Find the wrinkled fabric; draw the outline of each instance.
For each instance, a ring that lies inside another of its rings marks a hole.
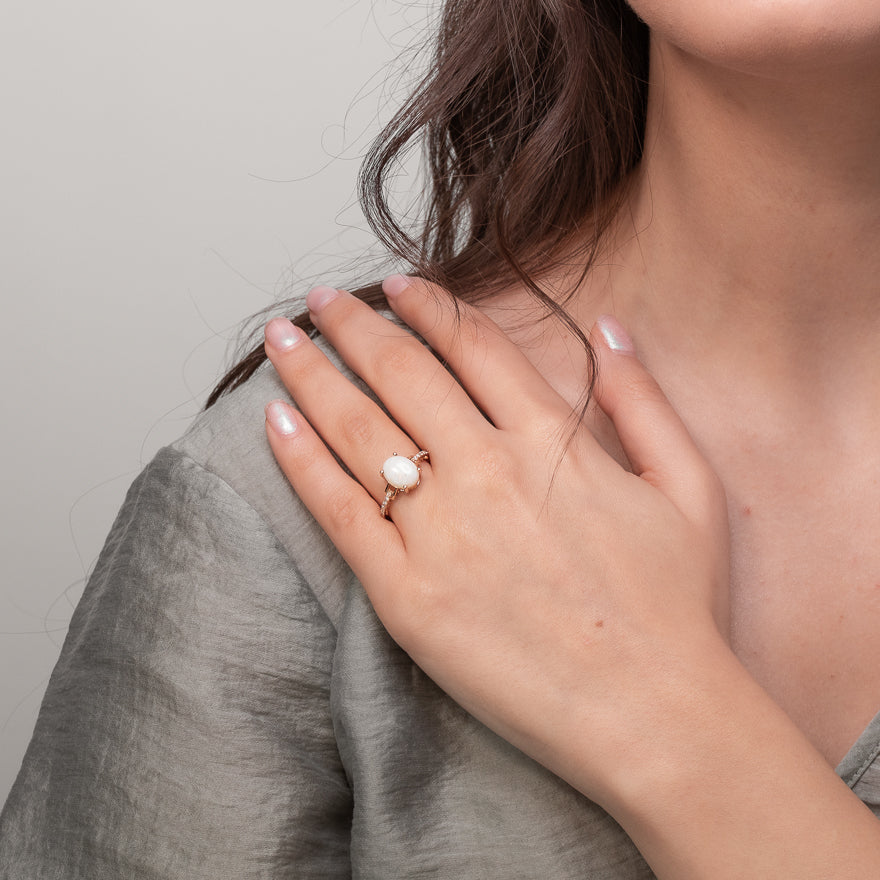
[[[110,880],[297,878],[432,878],[506,880],[645,880],[654,876],[624,832],[605,812],[474,720],[439,690],[388,637],[352,572],[291,490],[272,457],[263,433],[263,404],[286,393],[268,366],[201,417],[178,443],[161,451],[130,489],[76,612],[45,697],[33,739],[0,820],[0,878],[10,880]],[[844,780],[880,816],[880,715],[837,768]]]

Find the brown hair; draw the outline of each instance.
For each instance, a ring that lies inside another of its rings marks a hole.
[[[593,262],[599,242],[619,206],[627,176],[641,158],[646,109],[648,52],[648,30],[623,0],[445,0],[431,71],[373,144],[360,170],[359,193],[367,219],[382,244],[415,274],[438,283],[463,301],[476,302],[518,281],[579,338],[592,362],[592,352],[585,336],[557,299],[543,292],[536,280],[576,238],[584,275]],[[390,208],[388,192],[401,156],[419,140],[423,145],[427,183],[420,223],[408,231]],[[266,358],[261,344],[239,361],[215,387],[205,406],[246,381]],[[386,304],[377,283],[355,292],[374,307]],[[307,313],[293,319],[301,328],[312,330]]]

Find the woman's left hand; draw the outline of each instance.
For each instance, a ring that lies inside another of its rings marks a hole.
[[[275,455],[294,488],[356,573],[390,634],[439,685],[480,720],[606,806],[618,799],[619,769],[643,746],[645,735],[674,714],[686,713],[694,670],[726,651],[728,558],[726,507],[719,482],[660,390],[610,321],[592,331],[601,369],[596,400],[612,420],[635,473],[617,464],[511,340],[480,311],[459,303],[428,283],[396,277],[384,284],[391,308],[444,358],[451,374],[419,340],[346,292],[317,287],[307,300],[315,325],[386,406],[390,416],[340,374],[306,335],[281,318],[267,326],[267,352],[300,410],[278,401],[267,407],[269,440]],[[387,487],[379,469],[392,452],[407,457],[428,449],[419,487],[392,500],[389,520],[378,513]],[[351,476],[337,463],[328,446],[345,462]]]

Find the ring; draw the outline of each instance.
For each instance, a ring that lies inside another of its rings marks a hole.
[[[422,450],[408,458],[395,453],[385,461],[379,473],[386,482],[385,495],[380,507],[380,512],[384,518],[388,518],[390,503],[401,493],[406,493],[417,487],[420,483],[421,470],[417,463],[429,460],[429,453],[425,450]]]

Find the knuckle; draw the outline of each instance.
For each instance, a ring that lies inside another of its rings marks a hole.
[[[291,454],[291,466],[302,473],[311,470],[320,465],[322,449],[320,451],[314,443],[303,443],[301,444],[295,444]]]
[[[340,430],[345,441],[351,446],[356,448],[371,447],[376,436],[376,427],[370,413],[363,408],[358,406],[345,411],[340,418]]]
[[[489,337],[486,327],[479,319],[476,313],[469,309],[462,307],[454,325],[454,329],[459,338],[460,342],[468,346],[483,349],[487,348],[489,344]]]
[[[498,481],[500,479],[506,479],[508,475],[508,463],[504,454],[498,449],[491,448],[482,450],[474,456],[472,471],[473,477],[481,483]]]
[[[665,401],[665,396],[656,380],[649,374],[641,371],[636,374],[627,376],[622,383],[626,397],[636,402],[650,402]]]
[[[373,369],[376,374],[380,376],[398,377],[412,375],[417,365],[417,360],[423,353],[421,344],[410,338],[403,339],[399,338],[377,347],[374,357]]]
[[[325,498],[326,514],[329,522],[334,530],[341,530],[348,529],[354,526],[358,517],[359,510],[354,496],[348,491],[344,489],[329,492]]]
[[[583,443],[588,436],[592,438],[592,434],[584,421],[579,419],[576,413],[570,413],[566,417],[550,410],[536,409],[529,423],[529,429],[540,449],[558,449],[561,455],[569,452],[570,441],[575,440]]]
[[[464,470],[465,492],[481,494],[500,503],[514,491],[515,469],[510,458],[505,451],[497,448],[486,448],[473,452],[469,457],[468,467]]]

